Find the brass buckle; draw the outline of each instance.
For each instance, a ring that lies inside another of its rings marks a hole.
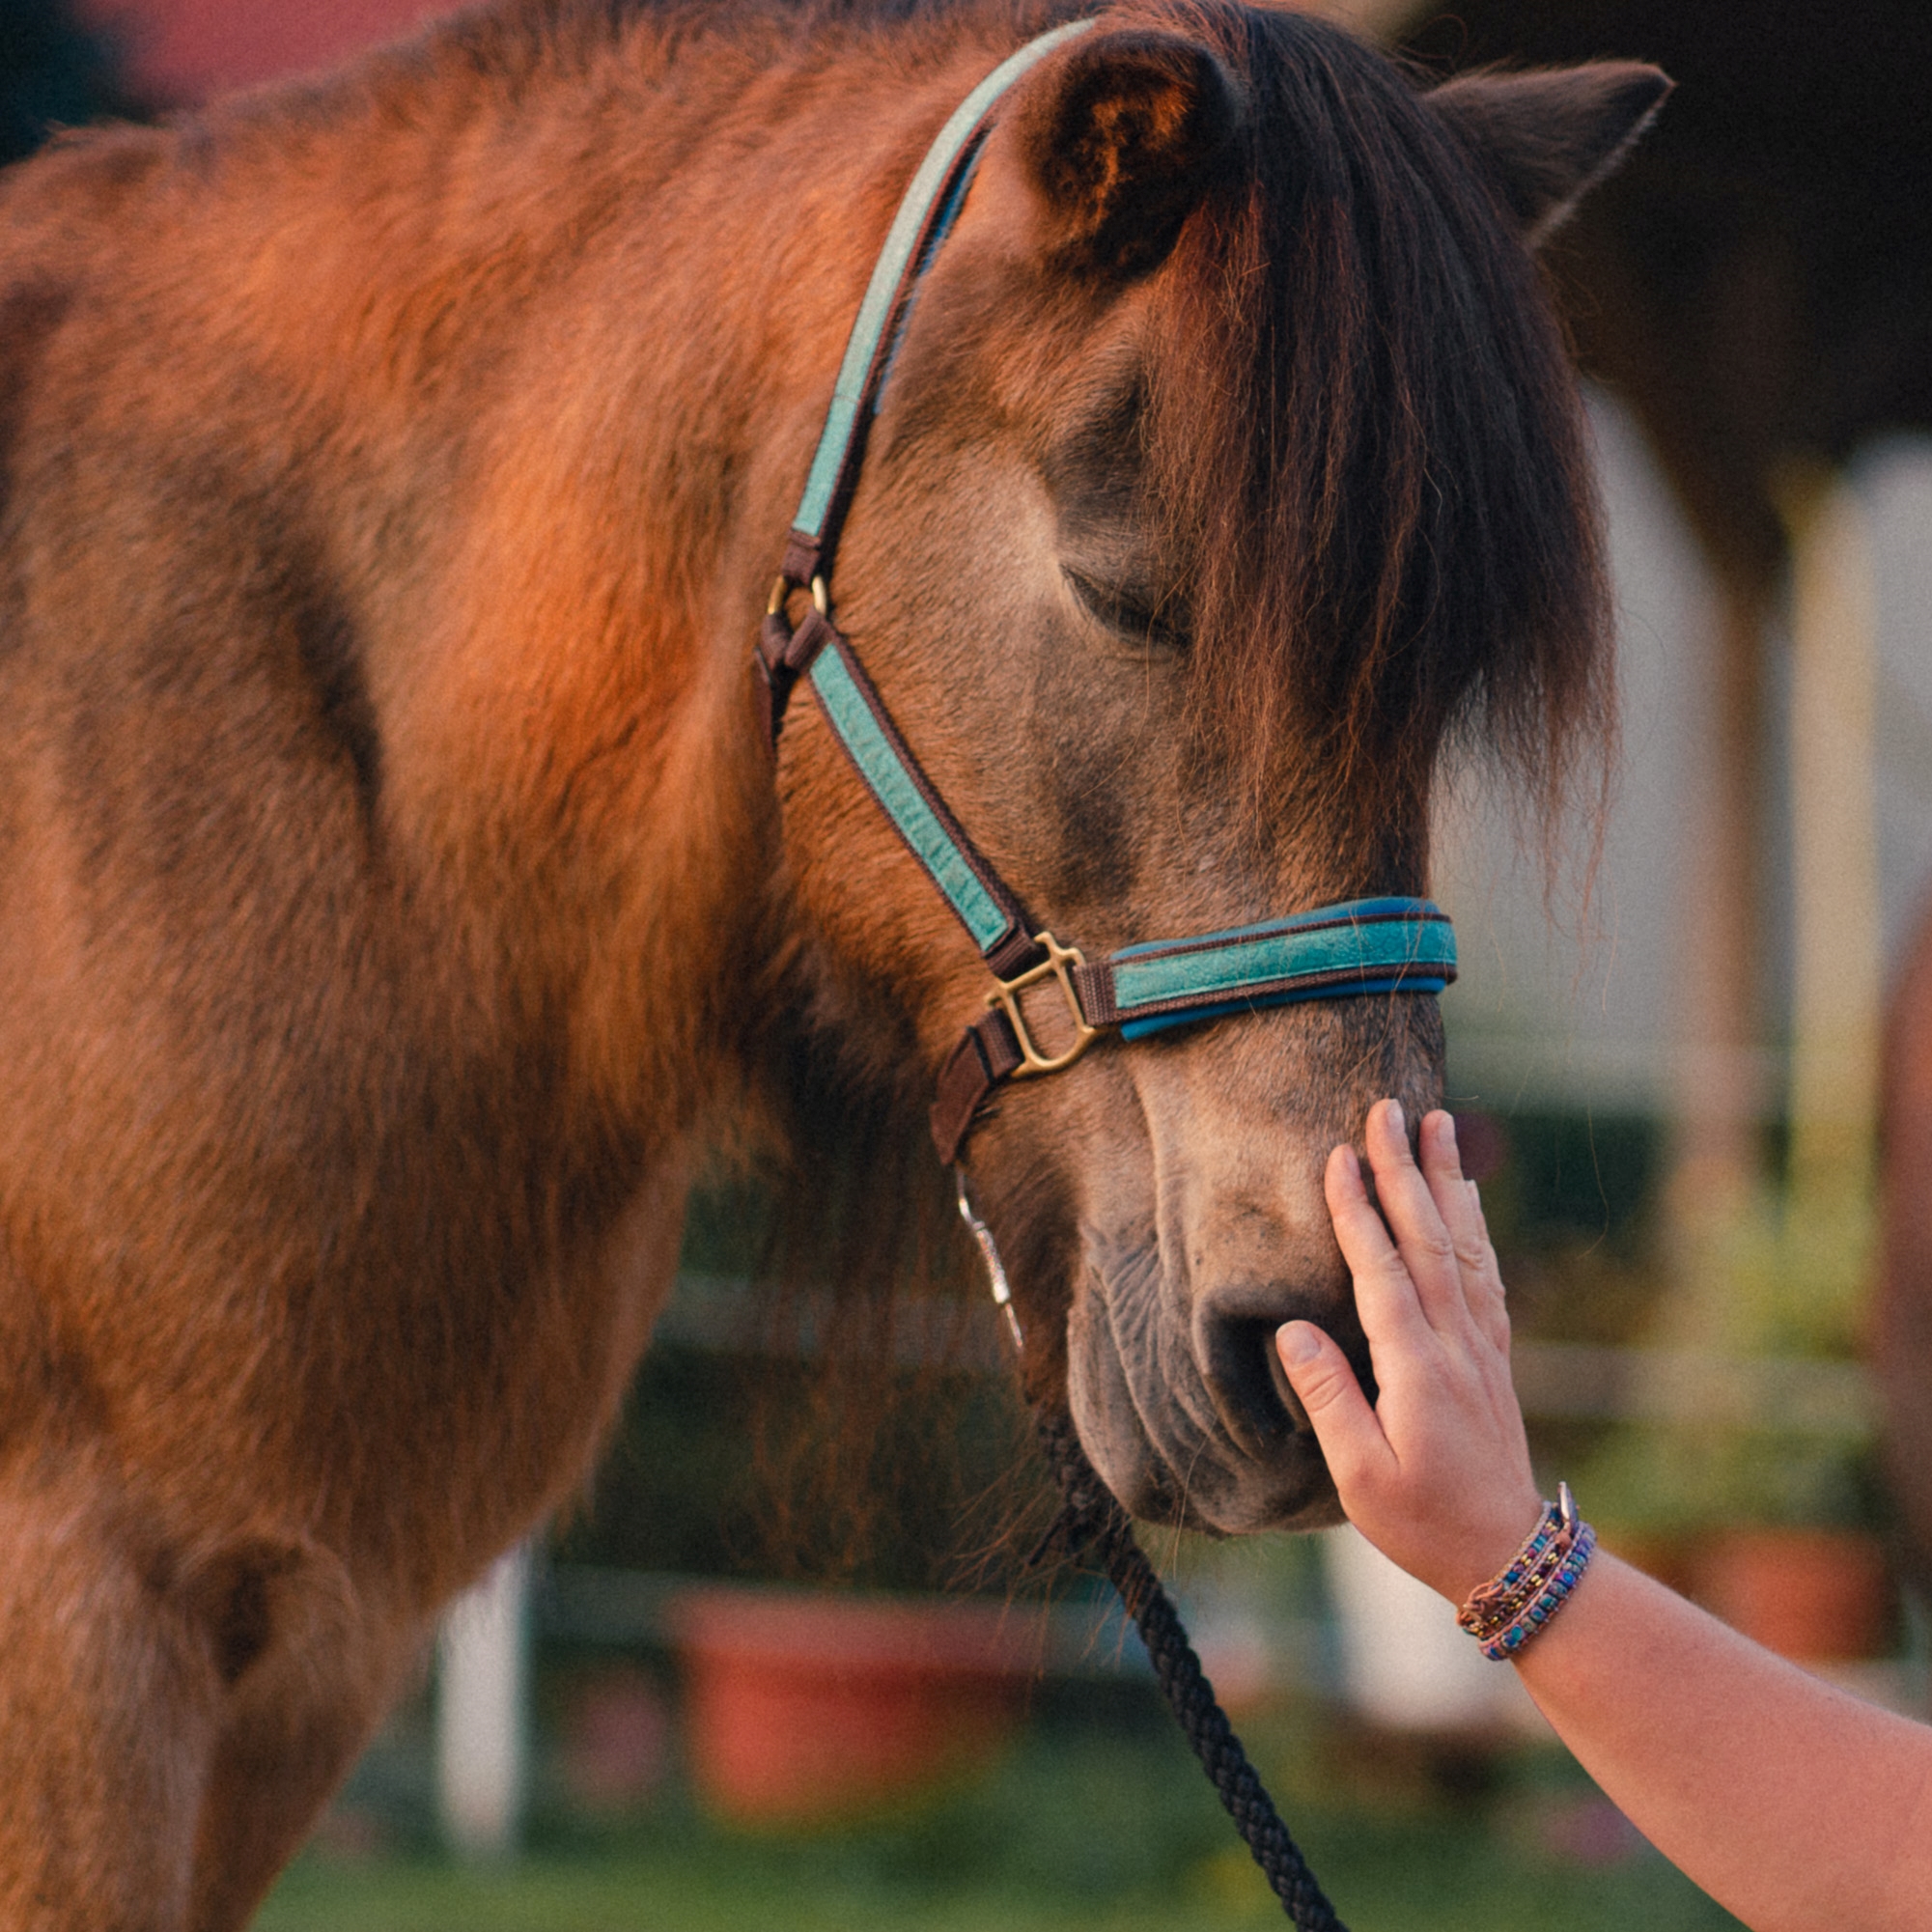
[[[1068,966],[1084,966],[1085,963],[1079,949],[1060,946],[1050,933],[1035,934],[1033,942],[1047,950],[1048,960],[1010,980],[995,980],[994,989],[986,995],[987,1006],[1003,1008],[1016,1036],[1024,1062],[1011,1077],[1017,1078],[1062,1070],[1077,1061],[1099,1035],[1099,1029],[1087,1023]],[[1031,1038],[1017,995],[1050,977],[1058,982],[1075,1026],[1075,1039],[1070,1049],[1055,1056],[1041,1054]]]

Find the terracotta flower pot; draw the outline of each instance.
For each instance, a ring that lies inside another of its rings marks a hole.
[[[1714,1541],[1698,1565],[1696,1594],[1713,1612],[1754,1640],[1793,1660],[1818,1662],[1867,1658],[1880,1652],[1889,1635],[1893,1606],[1890,1574],[1883,1546],[1872,1535],[1847,1530],[1765,1528],[1731,1530]]]
[[[714,1813],[746,1824],[812,1824],[890,1807],[990,1760],[1015,1726],[1024,1687],[1041,1661],[1041,1631],[1027,1612],[987,1606],[721,1587],[681,1597],[671,1611],[686,1672],[686,1722],[690,1768],[699,1799]]]

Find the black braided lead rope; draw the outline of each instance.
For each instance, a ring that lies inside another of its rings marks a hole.
[[[1037,1412],[1036,1424],[1063,1497],[1063,1506],[1043,1546],[1073,1555],[1097,1554],[1142,1637],[1164,1696],[1222,1803],[1293,1923],[1303,1932],[1346,1932],[1221,1711],[1169,1596],[1134,1537],[1132,1522],[1092,1468],[1067,1417]]]

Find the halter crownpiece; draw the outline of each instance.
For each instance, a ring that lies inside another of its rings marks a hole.
[[[1233,930],[1131,945],[1094,962],[1037,924],[959,824],[912,754],[853,650],[832,622],[831,577],[840,530],[861,469],[866,437],[920,281],[956,219],[982,154],[994,107],[1011,86],[1045,57],[1094,25],[1078,19],[1033,40],[992,71],[949,117],[906,190],[860,303],[755,653],[770,737],[774,746],[794,685],[807,677],[825,716],[873,796],[972,938],[993,976],[984,1012],[966,1026],[940,1075],[931,1124],[942,1161],[954,1162],[987,1100],[1005,1080],[1061,1071],[1110,1029],[1133,1041],[1165,1028],[1303,1000],[1397,992],[1438,994],[1457,976],[1454,937],[1448,918],[1428,899],[1390,897],[1353,900]],[[1051,982],[1065,1009],[1061,1044],[1043,1051],[1030,1025],[1022,996]],[[794,595],[809,589],[811,603],[795,629],[786,608]]]

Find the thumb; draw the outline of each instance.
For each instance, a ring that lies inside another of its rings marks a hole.
[[[1379,1420],[1343,1352],[1322,1330],[1304,1321],[1285,1323],[1276,1333],[1275,1346],[1288,1379],[1305,1412],[1345,1505],[1352,1480],[1390,1455],[1389,1447]]]

